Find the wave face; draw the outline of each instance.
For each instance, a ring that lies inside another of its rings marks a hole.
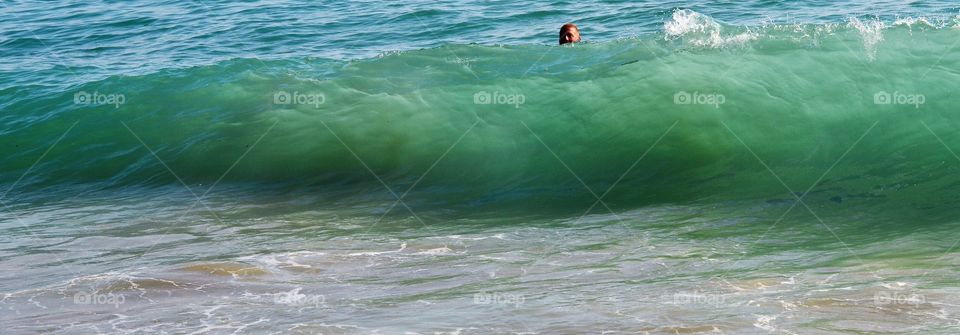
[[[572,47],[451,45],[424,50],[390,53],[364,60],[299,59],[275,61],[236,59],[209,66],[173,69],[136,77],[114,76],[54,93],[25,86],[5,88],[2,137],[0,177],[23,191],[67,184],[94,184],[102,188],[179,183],[254,183],[272,185],[312,185],[364,193],[388,184],[399,193],[413,186],[410,196],[469,205],[523,200],[547,202],[601,196],[614,203],[651,203],[784,197],[788,189],[828,203],[882,203],[923,209],[956,207],[959,158],[950,150],[960,150],[955,82],[960,82],[960,55],[953,49],[960,35],[956,20],[931,23],[920,18],[888,22],[853,19],[841,24],[729,26],[692,11],[674,11],[661,33],[603,43],[584,43]]]

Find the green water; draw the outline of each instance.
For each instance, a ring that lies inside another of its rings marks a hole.
[[[940,53],[956,36],[956,30],[896,26],[882,31],[859,31],[852,26],[767,27],[762,32],[736,31],[714,38],[707,32],[579,46],[572,48],[455,46],[390,55],[361,61],[269,62],[246,60],[135,77],[121,77],[79,86],[75,92],[124,95],[123,105],[77,105],[46,120],[22,119],[24,126],[8,132],[13,145],[5,146],[5,176],[14,181],[46,147],[29,145],[51,140],[77,124],[20,185],[21,189],[70,182],[96,182],[107,186],[168,184],[179,178],[188,183],[239,182],[332,186],[364,195],[381,180],[404,190],[419,180],[410,197],[456,204],[592,200],[589,190],[611,189],[610,202],[626,205],[767,197],[782,193],[784,184],[758,180],[779,177],[786,186],[801,193],[818,181],[812,192],[823,197],[896,202],[904,198],[921,208],[949,203],[949,190],[954,183],[952,148],[957,147],[951,98],[957,58]],[[70,105],[74,93],[68,92],[45,99],[15,102],[11,110]],[[717,96],[722,105],[677,104],[678,95]],[[277,104],[274,94],[314,96],[316,104]],[[475,93],[520,101],[512,105],[474,103]],[[732,45],[725,48],[677,47],[716,38]],[[875,104],[875,94],[920,104]],[[884,39],[882,46],[863,45],[876,35]],[[312,76],[329,68],[333,72],[318,80]],[[756,41],[739,47],[740,35]],[[464,62],[450,62],[451,55],[465,55]],[[166,163],[159,166],[150,149]]]
[[[13,68],[43,39],[9,38],[0,44],[14,47],[2,67],[0,173],[3,206],[0,217],[0,318],[15,333],[298,333],[351,334],[450,333],[454,334],[707,333],[955,333],[957,325],[956,255],[960,137],[954,94],[960,60],[954,49],[960,36],[955,17],[924,20],[848,15],[835,4],[831,15],[813,15],[825,4],[783,5],[782,13],[798,12],[804,23],[755,23],[756,17],[780,11],[768,4],[750,2],[729,8],[715,4],[717,18],[693,11],[662,8],[642,18],[659,23],[647,33],[627,36],[608,31],[621,22],[594,25],[594,40],[569,47],[539,45],[521,29],[501,43],[482,33],[476,45],[442,34],[391,53],[390,41],[334,47],[324,40],[310,57],[285,48],[274,57],[247,57],[254,42],[240,39],[221,55],[202,43],[182,55],[149,42],[143,47],[158,54],[149,58],[120,47],[132,61],[76,66],[77,57],[42,70]],[[410,15],[395,7],[398,22],[416,22],[421,15],[447,25],[459,7]],[[380,38],[391,35],[378,24],[359,17],[330,29],[348,34],[365,25]],[[230,15],[246,19],[279,10],[279,27],[299,17],[282,9],[253,7]],[[559,13],[517,11],[493,26],[551,18]],[[920,14],[950,12],[950,5],[911,6]],[[166,15],[155,21],[125,21],[119,27],[157,27]],[[303,45],[305,37],[288,32],[280,45]],[[340,11],[355,13],[354,5],[319,4]],[[588,12],[620,18],[615,7]],[[18,4],[11,9],[17,16],[32,13]],[[41,36],[70,35],[70,31],[41,32]]]

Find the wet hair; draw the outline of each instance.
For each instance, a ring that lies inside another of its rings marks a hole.
[[[559,42],[561,45],[564,44],[562,39],[565,32],[569,30],[573,30],[577,32],[579,35],[579,29],[575,24],[571,23],[567,23],[563,25],[562,25],[560,29],[559,36]]]

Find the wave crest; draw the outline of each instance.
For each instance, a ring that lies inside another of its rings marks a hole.
[[[693,46],[699,47],[720,48],[731,45],[741,46],[748,42],[758,38],[759,34],[749,31],[726,35],[722,34],[724,26],[709,16],[687,9],[681,9],[673,12],[671,19],[665,22],[663,30],[666,39],[671,40],[682,40]]]

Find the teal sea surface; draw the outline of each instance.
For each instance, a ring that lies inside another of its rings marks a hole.
[[[960,114],[956,83],[960,82],[960,4],[946,1],[752,1],[737,2],[411,1],[319,1],[0,2],[0,271],[0,320],[4,333],[257,334],[954,334],[960,331]],[[583,42],[557,47],[557,30],[566,21],[580,25]]]

